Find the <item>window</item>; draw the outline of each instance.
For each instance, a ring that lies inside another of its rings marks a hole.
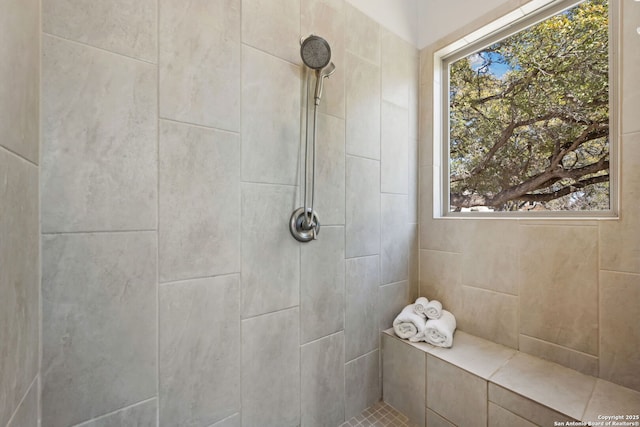
[[[554,1],[536,12],[512,21],[505,28],[467,44],[468,37],[453,46],[465,45],[441,57],[443,166],[442,214],[454,216],[474,212],[514,212],[526,216],[548,215],[563,216],[605,216],[614,214],[615,196],[615,142],[611,107],[609,9],[608,0],[577,1]]]

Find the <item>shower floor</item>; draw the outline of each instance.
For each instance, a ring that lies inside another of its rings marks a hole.
[[[340,427],[396,427],[416,427],[410,423],[408,417],[401,413],[391,406],[384,402],[381,401],[366,409],[359,415],[348,420],[339,426]]]

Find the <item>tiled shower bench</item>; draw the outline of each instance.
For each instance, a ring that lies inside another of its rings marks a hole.
[[[640,393],[604,380],[583,374],[565,367],[459,331],[455,333],[453,348],[447,349],[435,347],[425,343],[414,343],[398,338],[391,329],[382,332],[383,356],[383,400],[408,416],[418,426],[435,427],[466,426],[517,427],[586,425],[587,420],[606,427],[606,416],[620,416],[632,418],[640,414]],[[623,419],[619,422],[640,423],[640,419]]]

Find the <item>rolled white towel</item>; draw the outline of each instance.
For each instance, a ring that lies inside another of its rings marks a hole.
[[[453,338],[456,327],[456,320],[453,314],[445,310],[442,310],[442,316],[438,319],[428,320],[426,323],[426,327],[424,331],[424,340],[428,343],[440,347],[451,347],[453,343]]]
[[[421,335],[423,334],[426,326],[426,319],[415,313],[413,304],[410,304],[403,309],[394,320],[393,325],[394,331],[399,338],[408,339],[420,334]]]
[[[426,311],[429,300],[424,297],[420,297],[415,301],[414,306],[414,312],[417,314],[422,316],[423,318],[426,317]]]
[[[425,309],[425,313],[427,318],[430,319],[438,319],[441,317],[443,309],[442,306],[441,302],[440,302],[436,300],[431,300],[427,305]]]
[[[426,341],[425,340],[424,330],[422,333],[418,333],[412,337],[409,338],[409,341],[413,343],[422,341]]]

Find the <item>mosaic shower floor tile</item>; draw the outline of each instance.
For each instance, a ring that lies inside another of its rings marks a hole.
[[[348,420],[338,427],[417,427],[409,421],[408,417],[398,411],[390,405],[382,401],[366,409],[359,415]]]

